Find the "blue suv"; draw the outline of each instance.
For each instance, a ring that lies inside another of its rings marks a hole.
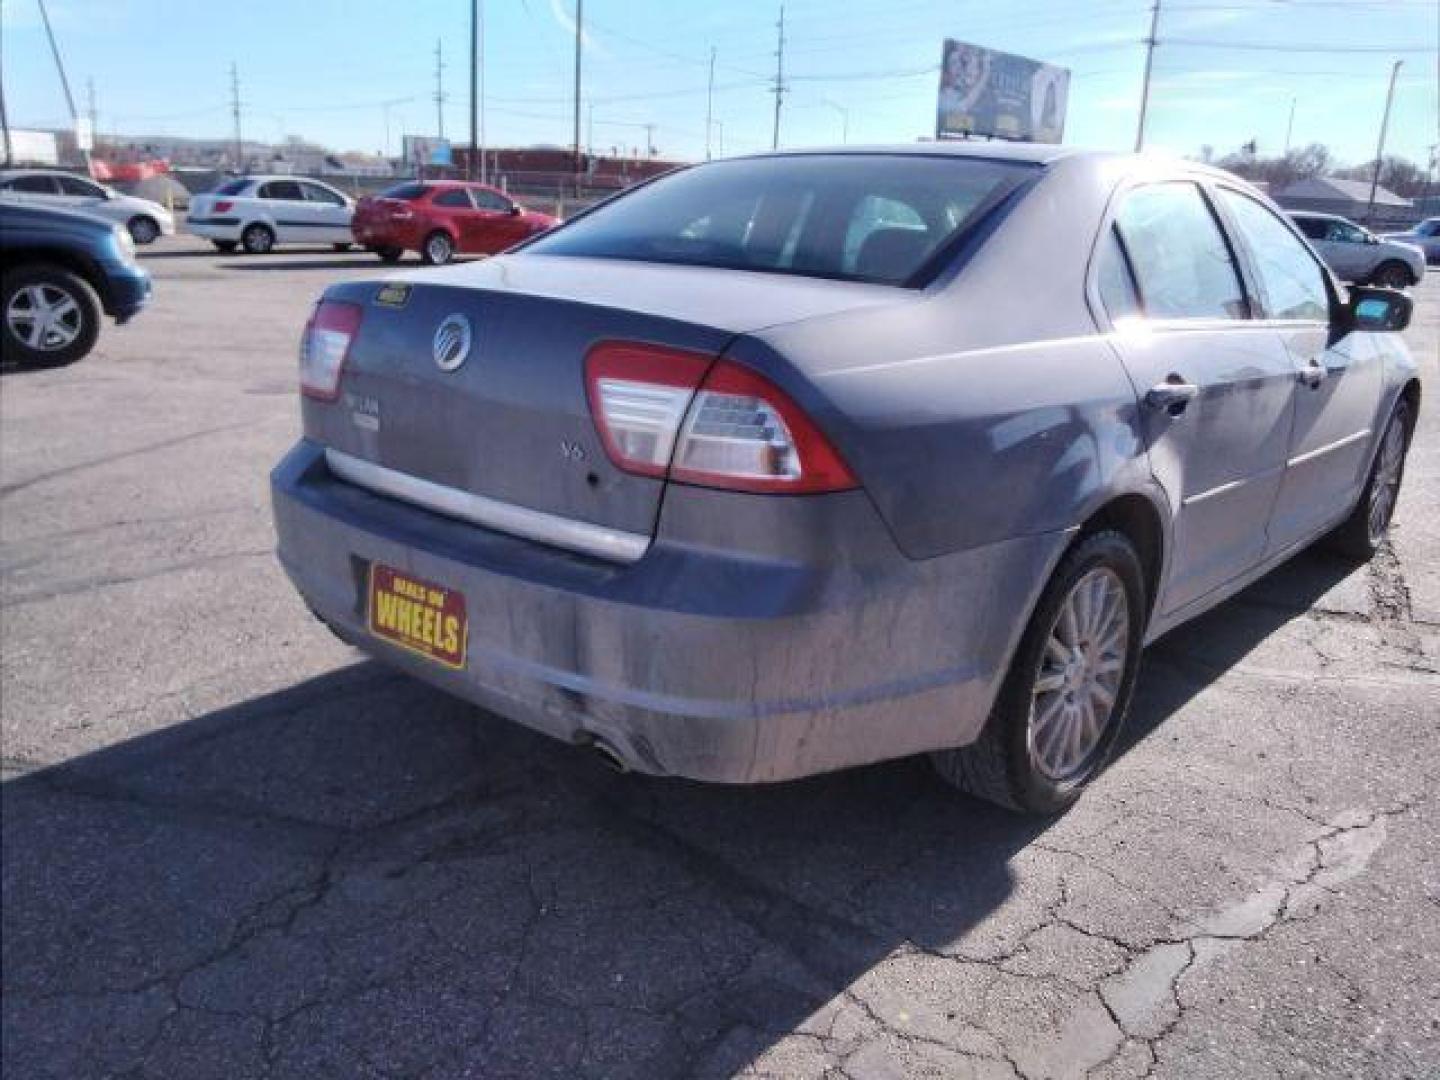
[[[124,229],[108,221],[82,213],[0,203],[0,257],[4,267],[0,282],[0,350],[6,363],[28,366],[59,366],[79,360],[90,351],[98,337],[103,314],[124,324],[147,304],[152,290],[150,275],[136,263],[133,242]]]

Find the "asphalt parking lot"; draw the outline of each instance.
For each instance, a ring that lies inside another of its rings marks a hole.
[[[69,370],[0,374],[0,698],[3,708],[3,1067],[10,1078],[716,1077],[1440,1076],[1440,273],[1419,287],[1410,343],[1430,380],[1391,547],[1364,569],[1310,552],[1150,650],[1121,756],[1072,813],[1049,823],[1019,819],[953,794],[913,760],[766,788],[726,788],[608,774],[590,757],[451,700],[342,646],[309,617],[273,560],[266,472],[296,437],[295,344],[312,299],[327,282],[385,272],[371,256],[321,250],[227,258],[181,237],[144,253],[158,288],[154,306]]]

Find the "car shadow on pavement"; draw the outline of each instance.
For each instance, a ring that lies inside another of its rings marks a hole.
[[[1010,910],[1016,863],[1051,823],[1015,817],[947,790],[920,760],[901,761],[770,787],[725,787],[611,774],[587,755],[466,706],[369,660],[4,783],[4,1057],[7,1076],[194,1075],[339,1077],[414,1075],[653,1077],[732,1074],[789,1034],[830,1032],[858,1007],[850,988],[898,952],[983,953],[1033,927]],[[1150,651],[1128,738],[1129,747],[1341,579],[1348,567],[1308,555]]]

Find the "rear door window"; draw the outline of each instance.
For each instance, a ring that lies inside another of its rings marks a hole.
[[[1319,219],[1304,217],[1295,217],[1293,219],[1300,230],[1306,237],[1312,240],[1325,240],[1327,236],[1327,222],[1323,219]]]
[[[1112,225],[1103,238],[1097,256],[1097,285],[1102,303],[1112,321],[1138,317],[1142,311],[1139,293],[1127,258],[1115,227]]]
[[[242,178],[227,182],[215,190],[215,194],[223,196],[233,196],[242,194],[251,183],[248,179]]]
[[[293,201],[304,201],[304,196],[299,184],[293,181],[273,181],[263,185],[259,192],[259,197],[263,199]]]
[[[23,193],[53,195],[59,193],[55,178],[47,175],[36,175],[32,176],[23,176],[15,178],[10,185],[11,190]]]
[[[447,189],[437,194],[432,200],[433,205],[454,208],[471,209],[472,205],[469,195],[464,189]]]
[[[1134,271],[1147,318],[1161,320],[1184,319],[1240,320],[1250,316],[1239,272],[1210,207],[1196,184],[1189,182],[1167,182],[1137,188],[1126,196],[1115,222]]]
[[[65,176],[57,178],[63,195],[90,198],[105,198],[105,192],[97,185],[76,177]]]

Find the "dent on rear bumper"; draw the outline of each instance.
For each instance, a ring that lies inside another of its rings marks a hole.
[[[978,735],[1018,630],[1064,535],[1015,540],[918,563],[898,553],[863,493],[797,501],[680,489],[670,494],[652,552],[633,566],[613,566],[435,516],[340,483],[327,474],[319,448],[302,440],[271,476],[281,563],[312,610],[361,649],[472,702],[567,741],[603,737],[638,771],[730,782],[778,780],[965,743]],[[362,582],[367,561],[380,561],[465,592],[470,624],[466,668],[452,672],[371,637],[365,628]],[[733,554],[724,532],[745,529],[741,513],[715,513],[715,496],[747,501],[777,550]],[[836,555],[822,564],[798,558],[806,542],[784,534],[814,534]],[[687,543],[701,519],[710,521],[718,548]]]

